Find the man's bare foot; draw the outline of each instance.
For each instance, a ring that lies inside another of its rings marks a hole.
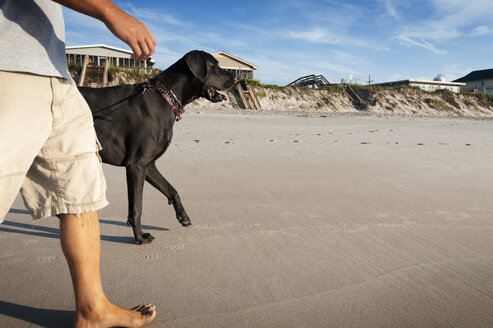
[[[87,327],[96,327],[100,328],[113,327],[140,327],[150,323],[156,317],[156,310],[154,305],[149,304],[137,306],[129,310],[121,308],[107,301],[104,302],[104,303],[91,310],[77,310],[74,322],[74,327],[78,328]]]

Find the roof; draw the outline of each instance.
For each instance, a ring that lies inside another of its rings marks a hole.
[[[253,70],[257,70],[259,67],[253,64],[241,59],[223,51],[220,51],[212,54],[213,56],[218,55],[223,55],[229,57],[246,65],[252,67]]]
[[[378,83],[372,85],[386,85],[393,84],[397,85],[402,84],[421,84],[436,85],[457,86],[462,86],[466,84],[464,83],[460,83],[455,81],[451,82],[443,81],[438,81],[420,80],[409,79],[405,80],[395,81],[390,82]]]
[[[461,78],[453,81],[455,82],[462,82],[475,81],[482,80],[493,79],[493,69],[486,69],[484,70],[480,70],[474,71]]]
[[[465,85],[464,83],[454,82],[456,81],[451,82],[445,81],[438,81],[420,80],[412,80],[412,79],[408,81],[411,83],[427,84],[434,85],[440,85],[457,86],[461,86]]]
[[[90,45],[72,46],[67,46],[66,48],[67,50],[74,49],[94,48],[104,48],[116,51],[118,51],[129,54],[133,54],[133,52],[132,51],[114,47],[102,44],[96,44],[94,45]]]

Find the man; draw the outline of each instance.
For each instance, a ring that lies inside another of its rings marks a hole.
[[[114,326],[139,327],[152,321],[157,313],[153,305],[142,305],[130,310],[123,309],[109,302],[102,289],[99,266],[100,243],[98,215],[96,211],[107,205],[105,195],[106,187],[100,160],[97,154],[99,147],[93,125],[91,112],[69,75],[66,67],[63,18],[60,4],[103,21],[112,33],[130,46],[135,60],[144,60],[152,55],[155,49],[156,40],[145,25],[127,14],[109,0],[56,0],[57,3],[47,0],[0,0],[0,223],[2,222],[19,190],[27,207],[35,219],[55,215],[60,218],[60,235],[61,245],[70,270],[76,301],[75,327],[110,327]]]

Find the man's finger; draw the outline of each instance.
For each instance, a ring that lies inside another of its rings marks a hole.
[[[145,40],[143,41],[139,41],[138,44],[141,51],[141,55],[139,56],[138,60],[144,60],[150,57],[150,51],[145,41]]]
[[[157,41],[152,33],[150,31],[150,35],[151,41],[154,47],[156,46],[157,42]]]
[[[148,47],[149,51],[148,58],[152,56],[153,55],[155,51],[156,45],[152,43],[152,40],[146,39],[146,43]]]
[[[135,60],[139,60],[139,59],[142,54],[142,52],[140,48],[138,43],[132,43],[130,44],[129,44],[133,52],[131,58]]]

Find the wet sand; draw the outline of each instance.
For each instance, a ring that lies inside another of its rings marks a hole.
[[[143,227],[157,238],[151,245],[135,246],[131,229],[125,225],[127,208],[124,169],[105,166],[110,205],[102,211],[102,279],[109,300],[126,307],[149,301],[157,306],[158,314],[153,327],[493,327],[493,121],[429,119],[385,119],[354,117],[322,118],[300,118],[283,116],[199,114],[187,114],[176,126],[172,146],[158,162],[158,167],[180,193],[184,205],[194,225],[189,228],[181,228],[167,199],[149,185],[145,189]],[[57,218],[33,222],[18,197],[0,230],[0,327],[70,327],[75,306],[68,270],[59,245]]]

